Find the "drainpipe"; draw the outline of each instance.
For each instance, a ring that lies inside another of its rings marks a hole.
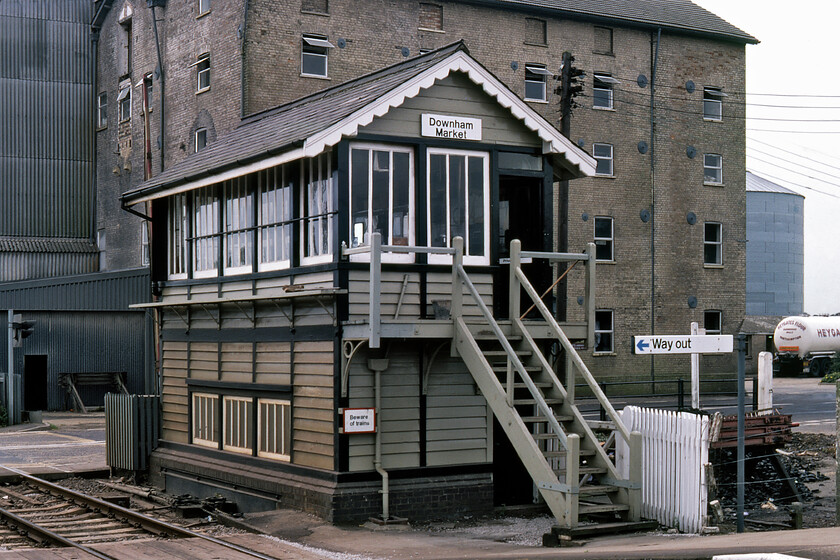
[[[382,467],[381,454],[381,440],[382,434],[381,425],[381,421],[377,419],[377,425],[375,435],[375,451],[374,466],[376,471],[382,478],[382,503],[383,507],[382,518],[383,523],[387,523],[390,518],[389,507],[389,476],[387,471]],[[386,358],[368,359],[367,367],[374,372],[375,376],[375,409],[378,416],[381,412],[381,375],[388,367],[390,361]]]
[[[160,158],[160,171],[164,171],[165,135],[166,130],[165,121],[165,75],[162,61],[162,57],[160,41],[157,24],[157,16],[155,7],[153,4],[151,8],[153,29],[158,63],[157,70],[159,74],[158,78],[160,86],[160,144],[159,148]]]

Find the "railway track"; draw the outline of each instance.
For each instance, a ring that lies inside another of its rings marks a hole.
[[[175,539],[199,539],[225,549],[238,558],[255,558],[261,560],[276,560],[275,558],[216,538],[189,530],[145,515],[141,513],[49,482],[8,467],[3,467],[19,476],[21,481],[18,485],[0,489],[0,547],[7,549],[31,548],[35,546],[46,547],[70,547],[83,551],[92,557],[107,560],[117,558],[91,547],[97,545],[131,540],[160,538]]]

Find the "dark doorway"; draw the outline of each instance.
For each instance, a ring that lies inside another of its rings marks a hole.
[[[24,401],[24,409],[28,411],[36,411],[47,410],[48,406],[48,372],[47,365],[48,363],[46,355],[26,355],[24,358],[24,381],[23,385]]]
[[[499,197],[498,252],[500,263],[499,272],[494,282],[494,313],[496,318],[507,318],[509,314],[509,272],[510,242],[515,239],[520,239],[522,246],[522,250],[545,251],[546,227],[543,209],[543,178],[502,176],[499,180]],[[522,270],[540,293],[550,285],[550,266],[544,262],[523,263]],[[523,292],[521,313],[531,306],[530,298],[526,303],[527,295]],[[551,300],[544,300],[549,305],[551,309]]]
[[[498,421],[494,417],[493,426],[494,431],[493,438],[493,457],[494,507],[507,506],[533,504],[533,482],[527,470],[519,458],[514,448]]]

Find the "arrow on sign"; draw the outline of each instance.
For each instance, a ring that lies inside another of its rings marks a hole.
[[[644,350],[648,348],[650,345],[645,339],[639,339],[639,340],[636,346],[637,346],[639,352],[644,352]]]

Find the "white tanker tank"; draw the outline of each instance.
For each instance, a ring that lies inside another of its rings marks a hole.
[[[831,360],[836,352],[840,351],[840,316],[825,317],[821,316],[794,316],[783,319],[777,326],[774,333],[774,341],[780,362],[800,362],[802,371],[821,377],[829,373]]]

